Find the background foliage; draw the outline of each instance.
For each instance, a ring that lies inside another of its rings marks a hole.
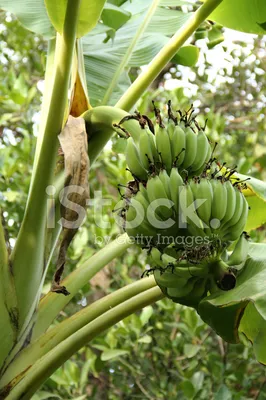
[[[228,345],[206,326],[192,309],[163,300],[157,303],[153,308],[147,306],[141,313],[129,317],[95,340],[71,359],[50,378],[35,396],[34,400],[58,398],[67,399],[155,399],[229,399],[266,399],[266,383],[265,368],[256,362],[248,343],[243,339],[243,343],[238,345]],[[244,42],[237,42],[232,46],[227,40],[207,52],[207,39],[199,40],[195,43],[201,48],[199,63],[192,69],[170,63],[154,84],[152,90],[143,96],[137,107],[143,112],[151,114],[151,100],[155,100],[162,109],[170,98],[176,108],[188,108],[191,102],[202,115],[202,124],[208,117],[207,132],[212,140],[219,143],[216,154],[230,165],[237,164],[240,173],[247,173],[264,180],[266,173],[265,130],[266,53],[264,40],[247,35]],[[0,168],[0,206],[5,204],[4,220],[11,248],[21,221],[30,179],[35,143],[36,124],[40,105],[46,43],[41,39],[27,31],[8,14],[2,12],[0,30],[1,62],[3,67],[0,71]],[[111,203],[104,211],[106,222],[110,222],[110,227],[102,228],[96,227],[93,213],[89,212],[87,220],[77,235],[69,252],[68,271],[72,270],[87,256],[105,245],[103,239],[114,238],[121,230],[114,222],[115,215],[112,211],[119,198],[117,183],[124,184],[131,176],[125,171],[124,144],[122,140],[114,138],[92,168],[91,183],[92,197],[95,190],[103,190],[103,196],[110,199]],[[64,315],[69,315],[90,301],[139,278],[146,266],[145,253],[132,246],[123,257],[109,265],[90,282],[72,301],[64,311]],[[261,242],[265,240],[265,228],[252,232],[252,238]],[[133,67],[130,71],[131,80],[135,78],[140,71]],[[47,279],[51,279],[54,269],[52,264]],[[215,60],[219,54],[219,65]],[[166,91],[171,86],[177,88]]]

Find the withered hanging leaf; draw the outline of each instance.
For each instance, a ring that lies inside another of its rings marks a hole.
[[[60,285],[66,259],[67,250],[73,238],[84,219],[86,203],[89,197],[89,187],[88,183],[89,161],[87,147],[87,136],[85,128],[85,124],[83,118],[76,118],[69,116],[67,123],[58,137],[64,156],[65,180],[63,194],[60,199],[63,230],[63,235],[61,240],[59,253],[55,272],[52,284],[51,291],[68,295],[69,293],[65,287]]]

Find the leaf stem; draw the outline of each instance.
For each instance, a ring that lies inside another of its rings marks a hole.
[[[17,398],[21,400],[28,400],[36,391],[43,382],[60,366],[76,352],[96,336],[100,334],[110,327],[117,323],[126,317],[148,305],[153,303],[165,297],[158,286],[147,290],[142,293],[127,300],[115,307],[109,310],[88,324],[66,339],[53,349],[47,354],[36,362],[21,381],[15,386],[9,395],[7,395],[6,400]]]
[[[146,29],[160,2],[160,0],[153,0],[153,1],[143,21],[140,25],[137,31],[128,47],[126,52],[117,68],[110,84],[100,105],[106,105],[109,101],[114,89],[118,82],[119,78],[131,57],[134,49],[138,41]]]
[[[22,379],[23,375],[22,372],[25,371],[39,359],[66,339],[83,327],[111,309],[123,302],[157,285],[152,275],[151,277],[139,280],[116,291],[106,296],[95,302],[66,319],[49,330],[34,342],[22,351],[10,366],[5,375],[2,377],[1,382],[2,387],[6,385],[15,377],[19,375]]]
[[[17,301],[13,278],[10,267],[8,251],[6,243],[5,230],[2,221],[2,214],[0,208],[0,278],[0,314],[1,326],[0,339],[1,343],[0,350],[0,370],[2,369],[4,361],[15,342],[17,337],[17,321],[18,317],[17,306]]]
[[[50,325],[53,320],[58,314],[70,301],[83,286],[99,271],[112,260],[125,252],[128,247],[132,244],[127,234],[123,234],[112,242],[108,244],[102,249],[91,257],[78,268],[71,273],[62,281],[62,285],[66,286],[71,295],[65,296],[50,292],[41,299],[37,313],[37,320],[33,332],[33,340],[40,336]]]
[[[55,73],[49,108],[38,160],[32,182],[27,205],[21,228],[18,237],[11,259],[13,266],[19,310],[19,327],[21,331],[27,326],[36,306],[36,293],[38,292],[43,272],[44,262],[45,237],[46,205],[47,198],[46,193],[46,188],[52,182],[58,145],[58,135],[61,131],[68,94],[68,90],[76,33],[80,0],[73,1],[68,0],[67,5],[64,27],[62,36],[58,35],[57,40],[59,44],[55,62]]]
[[[2,213],[0,208],[0,263],[1,281],[2,285],[3,283],[3,270],[6,270],[8,267],[8,252],[6,243],[5,232],[4,227],[2,221]]]
[[[133,83],[116,104],[116,107],[129,111],[149,86],[162,70],[164,67],[173,57],[185,42],[209,15],[223,0],[206,0],[204,3],[189,19],[175,34],[151,62],[148,67]]]

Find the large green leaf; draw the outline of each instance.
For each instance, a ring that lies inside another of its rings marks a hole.
[[[104,24],[116,30],[120,28],[123,25],[130,19],[131,13],[116,6],[109,3],[107,3],[104,8],[102,13],[101,18]]]
[[[199,313],[203,320],[207,323],[225,340],[236,344],[239,340],[239,332],[243,333],[248,339],[254,343],[254,349],[257,359],[266,365],[266,289],[265,285],[266,277],[266,243],[262,244],[250,244],[249,255],[243,271],[237,279],[237,284],[234,289],[227,292],[220,290],[214,294],[203,299],[199,306]]]
[[[106,0],[82,0],[80,5],[79,18],[77,29],[77,37],[81,37],[93,29],[97,23],[102,11],[104,5]],[[56,2],[53,0],[44,0],[47,10],[49,16],[51,21],[57,32],[62,33],[65,17],[67,2],[67,0],[57,0]]]
[[[223,0],[222,2],[216,9],[208,18],[223,25],[226,27],[248,33],[262,34],[266,34],[266,4],[265,0]]]
[[[46,38],[54,37],[55,33],[54,27],[61,34],[64,21],[67,0],[57,0],[56,2],[51,0],[24,0],[23,3],[19,0],[0,0],[0,8],[14,14],[26,28],[38,34],[42,35]],[[102,11],[104,4],[106,0],[82,0],[79,21],[77,31],[77,36],[80,37],[84,35],[94,28],[97,23]]]
[[[114,26],[109,27],[99,23],[95,29],[83,38],[83,43],[85,63],[85,67],[88,84],[89,94],[92,105],[96,106],[102,104],[103,98],[105,104],[114,105],[131,83],[128,77],[128,72],[131,67],[137,68],[144,65],[148,64],[168,41],[170,37],[181,27],[191,14],[174,9],[167,8],[174,2],[163,0],[148,0],[144,2],[140,0],[126,1],[120,8],[126,12],[131,14],[131,17],[120,29],[112,31],[115,36],[112,42],[106,40]],[[176,55],[173,61],[184,65],[193,65],[197,62],[198,56],[198,49],[194,46],[186,46]],[[150,19],[141,35],[136,38],[137,33],[145,23],[146,17],[157,4],[159,4]],[[138,39],[132,48],[131,54],[125,59],[125,55],[135,39]],[[175,1],[175,6],[187,3],[183,1]],[[110,86],[115,87],[110,97]],[[109,23],[106,19],[104,23]]]
[[[266,183],[262,181],[252,177],[246,175],[238,174],[238,177],[242,180],[250,179],[246,181],[247,189],[243,191],[250,208],[248,219],[245,229],[247,231],[251,231],[249,230],[255,229],[266,223]]]
[[[50,38],[54,36],[55,32],[53,27],[50,21],[45,7],[44,0],[24,0],[23,3],[19,0],[0,0],[0,8],[4,10],[8,11],[14,14],[19,20],[23,26],[32,31],[38,34],[42,35],[46,38]]]

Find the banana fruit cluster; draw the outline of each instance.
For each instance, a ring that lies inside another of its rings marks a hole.
[[[167,296],[173,300],[196,308],[200,300],[208,294],[220,290],[231,290],[235,285],[237,276],[243,268],[248,255],[248,246],[247,235],[243,232],[248,214],[248,204],[242,192],[245,183],[234,177],[235,169],[228,169],[220,165],[214,157],[212,148],[204,130],[192,116],[192,108],[184,113],[180,112],[175,116],[168,102],[168,123],[163,122],[160,111],[154,106],[156,121],[155,125],[148,117],[136,113],[122,119],[116,128],[121,130],[127,139],[126,156],[127,163],[134,180],[129,182],[124,197],[123,219],[126,232],[143,248],[148,250],[151,268],[147,273],[153,272],[158,284]],[[228,247],[236,242],[233,253],[229,256]],[[134,129],[130,130],[130,119],[134,122]],[[136,132],[136,119],[139,123],[139,133]],[[127,131],[122,125],[127,120]]]
[[[166,127],[163,123],[156,124],[154,135],[147,126],[140,130],[139,136],[136,141],[130,136],[127,141],[126,158],[129,169],[135,178],[141,180],[147,180],[152,172],[157,172],[164,168],[170,174],[172,167],[177,167],[180,172],[185,171],[188,177],[200,175],[211,155],[211,147],[208,138],[203,130],[198,131],[193,127],[188,125],[187,119],[182,119],[178,125],[176,119],[174,123],[171,119]]]
[[[204,261],[197,264],[193,264],[188,261],[178,259],[165,253],[161,253],[157,248],[152,248],[149,255],[150,264],[154,266],[153,270],[156,281],[166,296],[174,301],[197,309],[199,303],[208,293],[212,294],[219,290],[230,290],[234,288],[236,284],[236,276],[242,271],[248,255],[248,240],[247,236],[244,232],[238,240],[232,253],[229,255],[226,249],[219,257],[209,258],[208,262]]]

